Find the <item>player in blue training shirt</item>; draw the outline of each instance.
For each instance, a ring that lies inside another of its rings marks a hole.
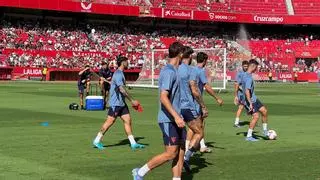
[[[184,167],[187,172],[191,171],[189,164],[189,160],[193,153],[197,151],[199,148],[200,141],[203,137],[202,117],[207,117],[208,111],[203,101],[202,96],[199,90],[195,74],[194,67],[190,66],[192,58],[193,49],[189,47],[185,47],[184,50],[182,62],[178,70],[178,74],[180,78],[181,105],[181,114],[184,120],[187,124],[189,128],[194,134],[192,138],[188,147],[186,145],[186,151],[184,159]]]
[[[208,59],[208,55],[207,54],[203,52],[199,52],[197,55],[197,66],[193,69],[194,73],[190,73],[192,74],[193,78],[198,86],[199,91],[203,96],[203,90],[205,89],[207,93],[215,99],[220,106],[223,105],[223,100],[219,97],[216,94],[211,86],[208,82],[205,71],[205,67]],[[206,146],[205,143],[204,138],[203,137],[200,142],[200,152],[206,153],[207,152],[211,152],[211,149]],[[194,134],[192,130],[190,129],[189,129],[187,134],[186,147],[189,148],[189,144]],[[203,125],[203,133],[204,131],[204,117],[202,117]],[[198,107],[199,109],[201,108],[199,107]]]
[[[254,90],[254,81],[252,75],[257,69],[259,63],[255,60],[253,59],[249,61],[249,64],[247,72],[243,75],[242,80],[242,90],[244,91],[245,95],[245,108],[247,109],[248,113],[252,114],[252,119],[250,123],[246,139],[248,141],[258,141],[258,139],[254,138],[252,135],[254,129],[257,122],[259,118],[259,114],[260,112],[262,116],[263,128],[264,136],[267,136],[267,132],[268,132],[267,126],[268,116],[266,107],[264,106],[256,96]]]
[[[238,109],[236,113],[236,119],[235,117],[234,127],[241,127],[239,123],[240,120],[239,119],[244,108],[244,103],[245,105],[244,98],[244,94],[242,88],[242,83],[241,83],[243,75],[247,71],[248,67],[248,61],[243,61],[242,64],[242,69],[240,70],[239,71],[236,76],[236,81],[234,87],[235,90],[234,95],[235,96],[234,100],[234,104],[238,106]]]
[[[165,150],[166,151],[154,157],[142,167],[138,168],[132,170],[133,180],[142,180],[145,175],[152,169],[156,168],[164,163],[172,160],[172,169],[173,179],[177,180],[181,180],[183,162],[184,150],[184,146],[186,131],[184,127],[185,123],[181,117],[180,112],[180,87],[178,74],[177,70],[182,58],[184,46],[180,42],[175,42],[169,46],[169,61],[167,65],[161,69],[159,80],[159,98],[160,104],[158,116],[158,122],[163,135]]]
[[[124,124],[124,128],[130,142],[132,149],[144,148],[144,145],[138,144],[135,140],[133,134],[132,136],[132,131],[131,118],[128,107],[125,101],[125,97],[131,102],[133,106],[138,106],[139,102],[133,99],[126,89],[125,87],[126,83],[125,78],[123,71],[128,67],[128,59],[125,57],[118,57],[117,60],[118,69],[114,73],[112,77],[110,90],[109,103],[110,108],[109,109],[107,118],[105,122],[102,126],[95,139],[93,143],[94,146],[101,150],[105,148],[101,142],[103,136],[114,123],[118,116],[122,119]]]

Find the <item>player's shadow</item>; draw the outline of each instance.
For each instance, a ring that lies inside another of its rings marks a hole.
[[[110,147],[121,146],[130,145],[130,141],[128,139],[124,139],[115,144],[110,145],[106,145],[103,147]],[[146,139],[143,137],[135,137],[136,142],[138,142],[143,139]],[[146,146],[150,145],[149,144],[139,143]]]
[[[211,163],[206,161],[206,159],[202,157],[204,155],[202,154],[195,154],[190,160],[190,164],[192,167],[191,172],[183,172],[182,175],[182,179],[188,180],[192,180],[193,179],[193,175],[200,172],[200,170],[214,164]]]
[[[213,142],[207,142],[205,143],[207,147],[210,147],[216,149],[226,149],[224,147],[220,147],[213,144],[216,144],[216,142],[211,141]]]
[[[239,125],[242,126],[240,127],[245,126],[250,124],[250,121],[243,121],[239,122]]]
[[[267,137],[259,135],[256,134],[259,132],[255,131],[252,133],[252,136],[257,139],[269,140]],[[235,134],[237,135],[241,135],[242,134],[245,138],[247,136],[247,132],[239,132]]]

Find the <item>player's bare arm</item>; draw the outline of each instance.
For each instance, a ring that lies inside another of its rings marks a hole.
[[[250,89],[246,89],[245,94],[246,98],[250,105],[250,111],[254,110],[253,109],[253,107],[251,99]]]
[[[196,81],[191,81],[189,82],[191,90],[193,96],[199,104],[201,107],[203,115],[203,117],[207,117],[208,115],[208,111],[205,105],[201,94],[197,85]]]
[[[223,101],[219,96],[217,96],[212,87],[207,83],[208,84],[204,84],[206,85],[204,86],[206,91],[210,96],[214,97],[217,102],[220,106],[223,105],[224,102]]]
[[[237,105],[238,103],[238,98],[237,93],[239,89],[239,84],[236,82],[235,81],[234,88],[234,104]]]
[[[89,67],[86,68],[78,73],[80,74],[78,75],[81,75],[90,68],[87,68]]]
[[[175,111],[170,101],[169,96],[169,92],[164,90],[162,92],[161,90],[160,97],[160,101],[171,115],[174,117],[175,121],[178,126],[178,127],[183,128],[185,125],[185,123],[178,113]]]
[[[133,98],[129,93],[125,86],[120,86],[119,89],[122,94],[133,104],[131,105],[137,106],[139,103],[135,100]]]

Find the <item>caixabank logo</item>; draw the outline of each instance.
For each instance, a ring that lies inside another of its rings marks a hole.
[[[92,7],[93,3],[92,0],[81,0],[80,2],[82,10],[81,8],[82,13],[83,12],[91,12]]]
[[[192,15],[190,14],[192,14],[191,11],[183,10],[165,10],[164,13],[164,17],[171,18],[191,18]]]

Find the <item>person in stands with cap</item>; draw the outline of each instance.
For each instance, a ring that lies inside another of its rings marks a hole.
[[[101,69],[99,71],[99,83],[101,90],[101,94],[104,98],[104,109],[106,109],[106,106],[108,102],[108,98],[110,87],[111,79],[113,74],[112,73],[108,66],[108,63],[104,61],[102,61],[101,65]]]

